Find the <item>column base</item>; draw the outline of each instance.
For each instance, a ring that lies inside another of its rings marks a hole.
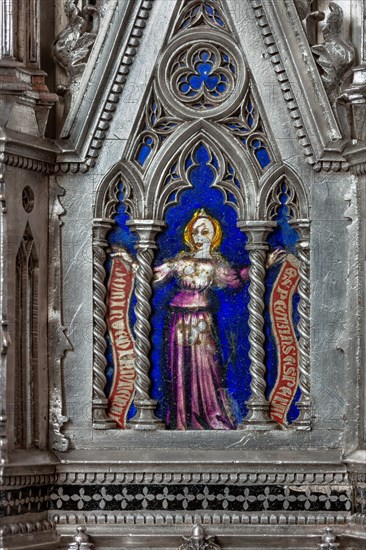
[[[94,401],[92,406],[93,408],[93,428],[103,430],[113,429],[118,428],[116,424],[112,419],[107,416],[106,412],[107,404],[107,400],[103,401],[102,400]]]
[[[248,430],[252,431],[263,430],[261,431],[270,430],[276,430],[280,429],[279,425],[269,416],[268,408],[269,409],[268,403],[262,403],[248,402],[248,408],[249,410],[247,415],[243,422],[236,428],[239,430]]]
[[[296,405],[300,412],[298,418],[291,424],[291,428],[298,430],[307,431],[311,431],[311,407],[309,402],[298,402]]]
[[[165,430],[166,428],[165,424],[160,419],[155,416],[155,409],[158,401],[148,399],[144,400],[135,399],[134,403],[137,409],[135,416],[129,421],[127,427],[131,429],[138,430]]]

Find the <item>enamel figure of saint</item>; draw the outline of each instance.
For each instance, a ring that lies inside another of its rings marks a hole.
[[[186,227],[184,233],[185,244],[189,247],[189,252],[185,252],[155,268],[154,284],[161,284],[168,278],[173,277],[177,279],[179,291],[173,297],[169,305],[170,310],[166,338],[167,343],[169,400],[166,411],[166,424],[172,429],[235,429],[229,402],[224,385],[222,364],[216,328],[211,310],[210,295],[217,288],[229,287],[236,288],[248,280],[248,267],[243,267],[240,271],[233,269],[218,250],[222,237],[222,231],[218,221],[201,209],[196,211]]]

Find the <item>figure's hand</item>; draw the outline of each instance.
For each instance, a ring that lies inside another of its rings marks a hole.
[[[268,255],[266,263],[266,268],[269,268],[276,264],[278,264],[283,263],[287,255],[286,251],[282,249],[276,249]]]

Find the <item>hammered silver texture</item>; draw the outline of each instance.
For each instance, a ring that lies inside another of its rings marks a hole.
[[[81,11],[85,47],[70,106],[65,97],[49,93],[46,82],[52,91],[69,83],[51,56],[52,44],[69,25],[62,2],[4,0],[0,8],[0,194],[0,308],[2,329],[0,371],[0,477],[4,496],[0,548],[63,550],[84,544],[97,550],[121,548],[175,550],[181,545],[215,544],[223,549],[314,550],[326,545],[346,550],[362,550],[365,545],[365,274],[366,151],[365,132],[365,36],[366,0],[310,1],[304,0],[191,0],[179,3],[174,0],[66,0]],[[252,261],[250,315],[253,406],[250,413],[263,421],[243,422],[251,429],[186,431],[164,430],[156,418],[150,383],[150,342],[151,273],[158,229],[162,231],[167,210],[180,201],[173,186],[164,188],[164,178],[177,159],[180,179],[176,191],[188,190],[184,169],[184,157],[202,140],[215,154],[220,175],[213,184],[237,212],[238,226],[251,238],[256,223],[263,228],[269,219],[274,225],[283,179],[289,186],[291,222],[301,238],[297,255],[301,261],[299,290],[300,380],[299,420],[289,429],[275,430],[266,417],[268,410],[263,364],[263,288],[267,235],[248,248]],[[107,233],[115,222],[122,194],[128,217],[138,230],[139,295],[138,424],[145,429],[117,429],[107,416],[106,379],[106,283]],[[19,379],[16,286],[16,254],[28,223],[39,258],[39,321],[36,375],[30,382],[37,384],[40,399],[37,410],[39,434],[28,449],[16,449],[14,438]],[[187,56],[196,47],[211,46],[232,56],[236,70],[227,98],[210,112],[183,105],[170,80],[171,61],[178,52]],[[148,126],[158,145],[143,170],[136,161],[153,90],[161,107],[158,118],[177,125],[170,129]],[[246,123],[245,101],[249,93],[257,109],[256,125],[250,129],[248,142],[243,144],[230,126],[230,117],[240,124]],[[254,136],[265,141],[272,161],[264,170],[256,161],[249,141]],[[89,4],[99,13],[99,31],[92,34],[92,20],[83,18],[83,8]],[[337,15],[333,29],[331,16],[323,35],[322,12]],[[24,208],[23,190],[32,189],[32,208]],[[144,236],[141,221],[157,228]],[[354,50],[357,69],[348,75]],[[340,8],[345,14],[341,27]]]

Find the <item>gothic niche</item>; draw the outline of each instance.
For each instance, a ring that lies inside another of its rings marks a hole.
[[[269,130],[243,57],[232,37],[233,33],[220,2],[191,2],[184,4],[140,111],[125,157],[101,186],[94,223],[94,388],[93,415],[95,428],[194,430],[245,430],[310,429],[309,283],[308,214],[306,196],[296,175],[281,165]]]
[[[34,240],[28,222],[16,258],[16,361],[15,384],[16,391],[15,400],[15,448],[26,449],[38,446],[39,440],[39,381],[37,368],[38,362],[38,290],[39,262]]]

